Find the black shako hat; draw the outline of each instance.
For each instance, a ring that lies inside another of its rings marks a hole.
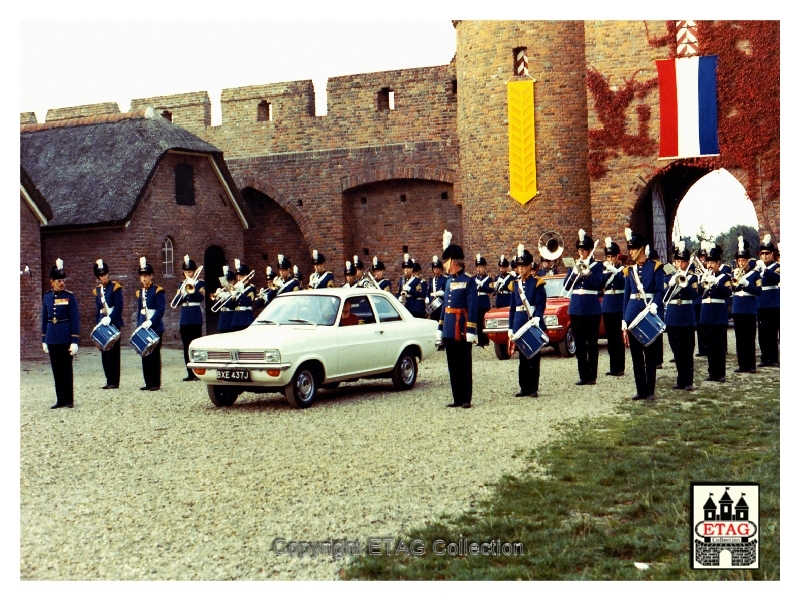
[[[195,271],[197,268],[195,261],[191,260],[188,254],[183,257],[182,271]]]
[[[743,239],[745,238],[740,235],[737,239],[737,250],[735,253],[735,258],[744,258],[748,259],[751,258],[750,249],[749,250],[750,245],[748,241]]]
[[[312,251],[312,263],[313,265],[324,264],[325,262],[325,258],[323,254],[319,252],[316,249]]]
[[[487,266],[487,262],[485,258],[480,254],[476,254],[475,266]]]
[[[146,257],[142,256],[139,261],[139,265],[138,274],[141,275],[152,275],[153,271],[152,267],[146,262]]]
[[[534,261],[533,256],[527,249],[525,249],[523,244],[519,244],[517,248],[517,252],[515,260],[515,265],[521,265],[525,266],[532,265]]]
[[[108,273],[109,272],[109,268],[108,264],[104,262],[102,258],[96,261],[93,267],[94,275],[99,278],[99,277]]]
[[[248,267],[238,259],[235,259],[234,262],[235,273],[238,275],[248,275],[249,271]]]
[[[767,251],[775,253],[776,251],[776,247],[771,238],[771,234],[765,234],[765,235],[759,248],[760,251]]]
[[[345,276],[349,275],[354,276],[356,275],[356,271],[355,267],[352,263],[351,261],[346,261],[345,266],[344,272]]]
[[[640,249],[645,247],[648,243],[647,239],[644,235],[637,233],[633,233],[630,228],[625,228],[625,235],[627,242],[627,246],[629,250],[636,249]]]
[[[278,254],[277,257],[278,262],[276,267],[279,269],[290,269],[292,265],[290,261],[282,254]]]
[[[401,267],[404,268],[409,268],[413,269],[414,263],[414,262],[411,258],[410,260],[410,256],[407,252],[403,256],[403,262],[401,263]]]
[[[381,261],[379,260],[377,256],[374,256],[373,259],[372,266],[372,270],[376,270],[383,271],[385,270],[385,264]]]
[[[230,269],[226,264],[223,268],[224,274],[225,277],[227,281],[236,281],[236,273],[235,271]]]
[[[578,239],[576,242],[576,249],[593,250],[594,246],[594,242],[592,238],[586,234],[585,230],[579,228],[578,235]]]
[[[677,246],[673,248],[673,260],[690,261],[690,253],[683,240],[679,241]]]
[[[606,237],[604,241],[605,241],[604,252],[605,256],[616,256],[620,254],[620,249],[619,245],[612,241],[612,237]]]
[[[715,245],[709,249],[708,254],[707,261],[721,262],[723,255],[723,250],[719,245]]]
[[[50,273],[50,279],[53,280],[66,279],[67,275],[64,269],[64,264],[62,259],[58,258],[56,260],[55,266],[51,268]]]
[[[500,267],[508,267],[510,266],[510,262],[508,260],[505,256],[506,255],[501,255],[497,265]]]
[[[353,263],[354,267],[358,270],[363,270],[364,268],[364,264],[359,258],[356,254],[353,257]]]
[[[443,264],[442,262],[436,254],[432,258],[431,266],[432,270],[434,268],[438,268],[443,269]]]

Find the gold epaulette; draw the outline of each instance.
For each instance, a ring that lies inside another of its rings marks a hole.
[[[626,278],[628,276],[629,266],[624,266],[623,269],[623,273]]]
[[[164,288],[158,285],[156,285],[156,290],[155,292],[156,294],[165,292]]]
[[[514,291],[514,281],[510,281],[508,284],[508,287],[509,291]]]
[[[547,284],[546,283],[546,281],[542,278],[538,278],[537,276],[536,280],[537,279],[536,287]]]
[[[123,289],[123,286],[117,281],[113,281],[114,287],[113,286],[113,291],[115,292],[120,289]]]
[[[664,264],[658,261],[659,260],[654,260],[655,265],[654,266],[654,271],[660,269],[658,268],[663,268]]]
[[[97,290],[98,288],[94,287],[96,288],[93,288],[92,292],[93,296],[97,297]]]

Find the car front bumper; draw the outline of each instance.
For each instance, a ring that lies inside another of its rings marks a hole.
[[[287,385],[291,380],[291,363],[241,363],[219,362],[191,362],[187,365],[201,381],[209,384],[232,385],[244,387],[273,386],[278,387]],[[217,379],[218,371],[241,370],[248,371],[250,375],[250,380]]]

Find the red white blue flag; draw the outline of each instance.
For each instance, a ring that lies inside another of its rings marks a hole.
[[[717,124],[717,95],[716,82],[717,56],[693,56],[691,57],[656,61],[659,79],[660,99],[660,145],[659,158],[664,159],[697,157],[719,155]]]

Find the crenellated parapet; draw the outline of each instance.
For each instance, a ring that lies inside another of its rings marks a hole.
[[[181,126],[195,134],[200,136],[200,128],[211,126],[211,104],[208,92],[200,91],[173,95],[136,99],[132,100],[130,108],[131,111],[152,107],[162,116],[174,123]]]
[[[48,109],[45,120],[49,122],[75,118],[88,117],[92,117],[100,115],[120,113],[119,105],[115,102],[102,103],[52,109]]]

